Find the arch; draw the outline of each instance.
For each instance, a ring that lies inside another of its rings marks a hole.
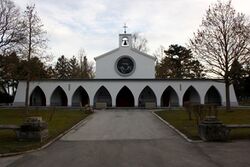
[[[138,107],[147,107],[146,104],[147,103],[154,103],[154,107],[155,105],[156,107],[157,101],[155,94],[152,89],[148,86],[146,86],[141,92],[138,99]]]
[[[32,92],[30,96],[30,106],[46,106],[46,97],[42,89],[38,86],[36,86]]]
[[[128,87],[126,86],[124,86],[119,92],[116,97],[116,107],[134,107],[134,97],[132,93]]]
[[[67,96],[64,90],[59,86],[58,86],[53,92],[51,96],[50,103],[51,106],[67,106],[68,102]]]
[[[205,104],[213,104],[221,106],[221,96],[217,89],[213,86],[211,86],[206,93],[205,98]]]
[[[81,86],[79,86],[75,91],[72,97],[72,106],[78,107],[80,106],[84,106],[88,104],[89,104],[89,98],[88,94],[85,89]]]
[[[175,90],[170,86],[168,86],[164,91],[162,94],[161,99],[161,107],[173,107],[171,106],[175,107],[179,106],[179,99],[177,94]]]
[[[196,89],[192,86],[190,86],[186,91],[183,96],[183,107],[186,103],[190,102],[191,103],[200,104],[200,96]]]
[[[112,98],[108,90],[103,86],[101,86],[96,93],[94,97],[94,105],[96,108],[96,103],[106,103],[107,107],[112,107]]]

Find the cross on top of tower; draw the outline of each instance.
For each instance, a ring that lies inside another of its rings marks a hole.
[[[123,27],[124,29],[124,34],[126,34],[126,29],[128,28],[125,22]]]

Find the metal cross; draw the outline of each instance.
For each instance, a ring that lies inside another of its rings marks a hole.
[[[126,29],[128,28],[125,22],[123,27],[124,29],[124,34],[126,34]]]

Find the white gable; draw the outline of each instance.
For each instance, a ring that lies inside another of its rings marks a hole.
[[[120,34],[119,37],[119,48],[113,50],[97,57],[95,58],[96,62],[96,78],[109,78],[126,79],[145,78],[155,78],[155,62],[156,58],[131,47],[132,44],[131,39],[131,34]]]

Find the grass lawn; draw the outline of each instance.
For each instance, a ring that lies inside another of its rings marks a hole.
[[[23,151],[32,149],[37,148],[43,145],[60,134],[61,133],[70,128],[78,122],[88,116],[89,115],[83,112],[78,109],[57,109],[54,111],[51,109],[42,108],[40,109],[31,109],[28,114],[27,116],[41,116],[48,124],[49,134],[49,138],[45,141],[41,143],[38,141],[18,141],[14,132],[15,131],[9,130],[0,130],[0,153],[7,153]],[[0,124],[4,125],[5,124],[9,124],[20,125],[25,119],[25,114],[24,109],[16,108],[12,108],[14,109],[0,109]]]
[[[172,125],[183,133],[188,137],[191,139],[195,140],[200,139],[198,135],[198,130],[196,120],[194,116],[192,114],[192,120],[188,120],[188,114],[185,110],[181,109],[177,110],[156,111],[156,115],[157,114]],[[218,113],[218,119],[224,123],[225,124],[250,124],[250,109],[233,108],[233,111],[227,113],[224,109],[220,109]],[[248,128],[246,129],[235,129],[231,131],[230,135],[230,139],[250,139],[250,129]]]

